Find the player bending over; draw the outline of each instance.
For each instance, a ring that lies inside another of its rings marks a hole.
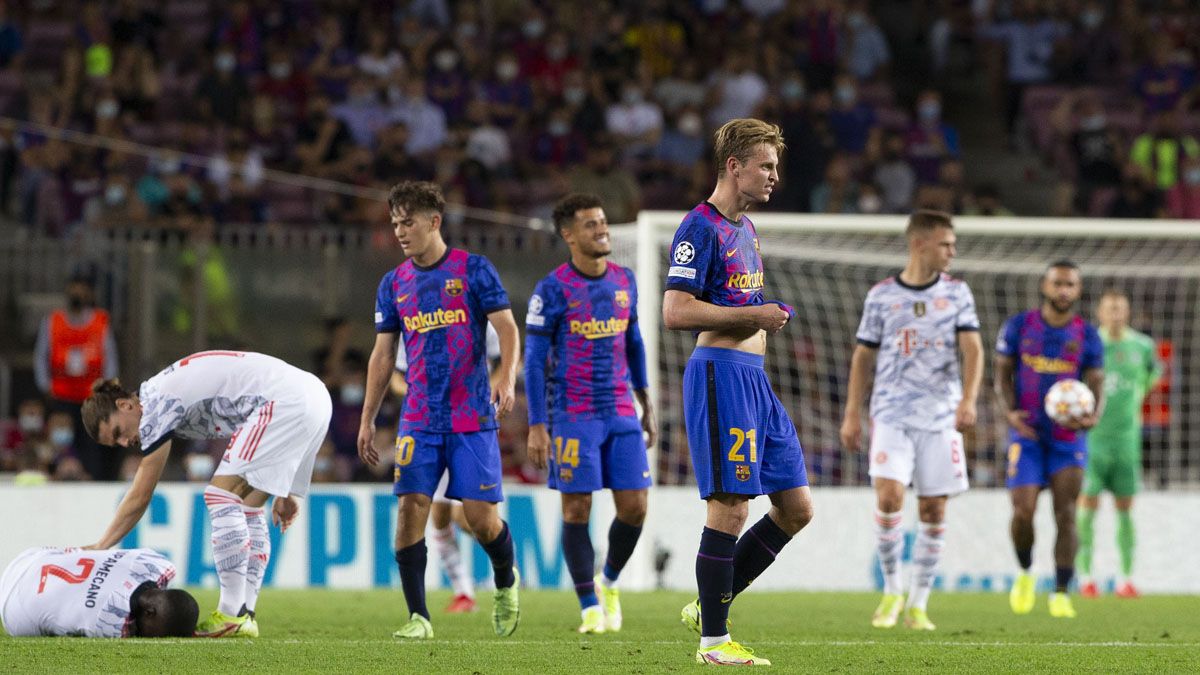
[[[745,213],[752,205],[767,202],[778,181],[778,160],[784,144],[779,127],[756,119],[734,119],[714,134],[718,179],[711,197],[687,214],[674,236],[663,304],[663,318],[666,329],[698,332],[697,345],[685,368],[683,393],[686,431],[700,495],[708,504],[696,562],[699,599],[682,609],[682,622],[701,633],[696,662],[717,665],[770,665],[731,638],[726,625],[731,601],[768,567],[788,541],[812,519],[812,505],[803,454],[794,425],[772,389],[763,367],[767,333],[779,332],[794,313],[789,306],[763,298],[764,276],[755,228]],[[748,515],[749,499],[768,494],[772,509],[739,538]]]
[[[652,446],[656,439],[656,422],[648,390],[644,346],[637,321],[637,289],[632,271],[606,260],[611,251],[607,220],[598,196],[572,193],[558,202],[553,213],[556,229],[568,244],[571,258],[539,282],[528,306],[525,379],[529,410],[528,452],[537,468],[549,468],[549,486],[561,492],[563,518],[562,543],[564,554],[582,610],[580,633],[616,632],[623,626],[616,580],[638,542],[647,509],[647,490],[651,482],[643,430]],[[593,491],[611,488],[616,512],[608,532],[608,553],[602,570],[593,580],[595,560],[589,529]],[[631,394],[636,394],[644,410],[640,426]],[[551,412],[547,413],[547,361],[551,388]]]
[[[330,425],[331,405],[328,390],[318,377],[276,358],[253,352],[205,351],[180,359],[141,385],[136,394],[126,390],[115,380],[97,382],[81,413],[86,431],[102,445],[139,449],[143,456],[131,485],[103,537],[89,548],[106,549],[116,545],[131,531],[145,511],[169,457],[173,438],[198,439],[230,438],[228,447],[203,495],[211,519],[211,541],[220,590],[219,606],[196,628],[198,637],[257,637],[256,604],[270,554],[270,540],[264,508],[269,497],[274,496],[271,519],[286,530],[299,512],[296,498],[307,495],[316,455]]]
[[[927,614],[927,603],[943,548],[945,507],[949,497],[967,490],[968,479],[961,431],[974,426],[982,372],[983,351],[974,299],[967,284],[946,274],[955,253],[956,238],[949,214],[920,210],[910,217],[906,232],[910,257],[903,271],[876,284],[867,295],[852,360],[848,398],[840,439],[850,452],[858,451],[862,432],[862,403],[872,369],[875,373],[870,409],[873,427],[869,444],[870,474],[875,489],[877,550],[884,581],[884,595],[871,621],[874,627],[893,628],[904,603],[901,561],[904,544],[901,513],[906,486],[916,486],[920,522],[912,557],[914,565],[904,622],[910,629],[935,630]],[[958,352],[963,354],[963,372],[960,382]]]
[[[1121,291],[1110,289],[1101,294],[1097,315],[1101,325],[1100,336],[1104,346],[1104,386],[1106,401],[1102,416],[1088,435],[1088,459],[1078,513],[1079,549],[1076,560],[1081,576],[1080,594],[1084,597],[1097,597],[1099,592],[1093,576],[1092,563],[1094,535],[1094,519],[1101,491],[1112,492],[1117,518],[1116,542],[1120,561],[1120,579],[1116,589],[1117,596],[1135,599],[1139,594],[1131,579],[1134,560],[1135,531],[1131,510],[1141,477],[1142,409],[1143,399],[1162,373],[1152,338],[1129,327],[1129,300]]]
[[[0,579],[0,621],[8,634],[15,637],[66,636],[117,638],[140,637],[191,637],[194,633],[199,612],[197,601],[184,590],[165,588],[177,571],[171,562],[155,551],[148,549],[118,549],[103,551],[89,551],[77,548],[31,548],[22,552],[8,565]]]
[[[372,466],[381,458],[373,445],[374,421],[395,365],[398,337],[402,335],[408,360],[407,393],[397,433],[393,492],[399,497],[395,554],[410,619],[393,637],[419,639],[434,637],[425,598],[426,532],[433,494],[444,471],[449,473],[446,497],[462,501],[467,524],[492,561],[496,591],[492,623],[496,635],[511,636],[519,622],[518,578],[509,527],[498,515],[497,503],[503,500],[497,419],[512,410],[520,339],[506,292],[493,265],[484,257],[446,246],[440,231],[446,203],[438,186],[428,182],[405,182],[392,187],[388,203],[396,236],[407,259],[383,277],[377,293],[375,312],[376,341],[368,365],[367,389],[358,439],[359,458]],[[501,361],[494,385],[490,384],[485,349],[485,326],[491,321],[500,337]]]
[[[1086,430],[1094,426],[1103,402],[1103,347],[1096,330],[1074,310],[1083,290],[1078,266],[1063,259],[1049,265],[1041,281],[1042,306],[1013,316],[1006,321],[996,342],[995,385],[1010,426],[1007,479],[1013,510],[1010,533],[1021,570],[1010,592],[1010,606],[1016,614],[1028,614],[1036,602],[1035,578],[1030,572],[1034,539],[1034,518],[1039,492],[1046,487],[1050,487],[1057,531],[1054,556],[1056,568],[1055,592],[1049,598],[1048,610],[1053,618],[1074,618],[1076,614],[1067,592],[1073,574],[1076,549],[1075,510],[1088,454]],[[1044,411],[1045,396],[1054,383],[1062,379],[1079,379],[1091,389],[1097,401],[1097,412],[1073,420],[1067,427],[1055,423]]]

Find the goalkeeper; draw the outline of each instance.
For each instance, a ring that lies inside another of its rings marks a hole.
[[[1101,295],[1097,312],[1105,355],[1105,407],[1101,418],[1089,435],[1089,456],[1078,513],[1079,547],[1076,564],[1081,574],[1081,596],[1097,597],[1098,589],[1093,577],[1092,564],[1094,536],[1094,520],[1101,492],[1107,490],[1113,494],[1117,515],[1117,544],[1120,561],[1120,580],[1116,590],[1118,597],[1136,598],[1139,594],[1131,580],[1136,535],[1130,509],[1141,478],[1141,414],[1143,398],[1161,374],[1152,338],[1129,327],[1130,308],[1128,298],[1121,291],[1110,289]]]

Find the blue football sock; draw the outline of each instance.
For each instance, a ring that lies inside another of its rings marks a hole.
[[[766,569],[771,565],[784,546],[790,541],[791,537],[774,523],[769,516],[765,515],[740,537],[736,545],[733,557],[733,593],[735,597],[743,591]]]
[[[513,570],[514,558],[513,543],[507,522],[502,521],[502,528],[497,537],[490,542],[481,544],[493,565],[495,588],[510,588],[516,582]]]
[[[631,556],[642,531],[642,527],[630,525],[614,517],[608,535],[608,550],[603,571],[605,578],[610,580],[615,581]]]
[[[726,623],[733,594],[733,557],[737,539],[732,535],[705,527],[702,536],[696,560],[696,573],[701,610],[702,628],[702,637],[718,637],[728,633]]]
[[[598,605],[599,601],[595,592],[593,577],[595,561],[595,555],[589,532],[589,525],[585,523],[571,523],[563,522],[561,538],[564,556],[577,595],[582,608]]]
[[[403,591],[410,615],[414,613],[429,619],[430,615],[426,606],[425,589],[425,575],[427,560],[427,550],[426,543],[423,539],[418,542],[395,552],[395,559],[397,563]]]

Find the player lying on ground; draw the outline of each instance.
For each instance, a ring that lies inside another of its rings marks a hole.
[[[1078,514],[1079,548],[1076,561],[1081,578],[1080,592],[1083,597],[1096,597],[1100,593],[1093,576],[1094,517],[1099,504],[1100,493],[1107,490],[1112,493],[1117,517],[1116,540],[1120,563],[1120,574],[1116,592],[1119,597],[1136,598],[1139,594],[1131,579],[1134,560],[1135,532],[1131,509],[1141,481],[1142,451],[1142,411],[1145,395],[1162,374],[1153,339],[1129,327],[1130,308],[1128,298],[1121,291],[1110,289],[1102,293],[1097,313],[1101,325],[1100,336],[1104,345],[1104,387],[1106,399],[1103,414],[1088,435],[1088,457]]]
[[[0,621],[8,634],[15,637],[69,636],[119,638],[138,637],[191,637],[194,633],[199,612],[197,601],[184,590],[165,588],[176,573],[175,567],[162,555],[150,549],[118,549],[103,551],[89,551],[77,548],[31,548],[22,552],[8,565],[0,579]]]
[[[662,306],[666,329],[698,332],[697,344],[683,374],[685,423],[695,476],[707,512],[696,561],[699,599],[682,609],[683,622],[702,634],[696,662],[717,665],[770,665],[730,638],[726,624],[731,601],[772,563],[782,548],[812,519],[812,503],[803,455],[794,423],[773,391],[763,368],[767,334],[779,332],[794,313],[789,306],[763,298],[764,275],[755,228],[745,214],[752,205],[767,202],[778,181],[778,160],[784,145],[779,127],[754,119],[735,119],[722,126],[715,135],[718,182],[711,197],[688,213],[675,234]],[[739,538],[748,515],[749,499],[766,494],[773,505],[768,513]]]
[[[924,630],[936,629],[927,616],[927,603],[943,548],[945,507],[949,497],[966,491],[968,483],[962,432],[976,424],[976,402],[982,377],[983,351],[974,299],[966,283],[945,274],[956,252],[956,238],[949,214],[920,210],[911,216],[907,229],[909,260],[903,271],[875,285],[867,295],[852,360],[849,390],[841,434],[845,448],[857,452],[862,435],[862,401],[873,369],[874,383],[870,405],[872,428],[869,451],[870,473],[876,495],[876,527],[878,556],[884,580],[884,595],[872,619],[873,627],[893,628],[904,603],[901,559],[904,546],[901,512],[906,487],[911,483],[917,491],[920,524],[912,555],[913,571],[905,619],[907,627]],[[958,351],[963,353],[963,370],[960,382]]]
[[[562,547],[582,610],[581,634],[620,631],[623,621],[616,583],[640,536],[647,509],[647,490],[651,483],[644,430],[652,446],[657,437],[655,417],[648,389],[644,346],[637,320],[637,289],[632,271],[607,260],[611,250],[607,219],[598,196],[572,193],[558,202],[553,213],[556,229],[568,244],[571,258],[538,283],[527,312],[526,390],[529,403],[528,453],[538,468],[549,468],[549,486],[560,492],[563,512]],[[592,492],[611,488],[616,512],[608,531],[608,553],[601,573],[595,576],[595,557],[589,532]],[[644,412],[640,426],[632,396],[636,393]],[[551,411],[547,411],[547,378],[552,386]]]
[[[1048,610],[1054,618],[1073,618],[1076,614],[1067,591],[1074,572],[1074,560],[1076,553],[1075,510],[1088,454],[1086,430],[1095,426],[1103,395],[1103,346],[1095,328],[1077,314],[1076,307],[1082,292],[1082,279],[1077,265],[1064,259],[1049,265],[1041,281],[1042,306],[1008,318],[997,339],[994,372],[996,390],[1006,411],[1010,430],[1007,479],[1013,510],[1010,533],[1021,570],[1010,592],[1010,606],[1016,614],[1028,614],[1036,602],[1036,583],[1031,571],[1034,536],[1034,516],[1040,490],[1050,487],[1057,532],[1054,555],[1056,570],[1055,592],[1049,597]],[[1073,420],[1067,427],[1057,424],[1045,413],[1045,396],[1058,379],[1079,379],[1092,390],[1098,405],[1092,414]]]
[[[298,514],[297,498],[307,494],[317,453],[327,431],[331,414],[331,397],[319,378],[276,358],[252,352],[205,351],[180,359],[141,385],[136,393],[125,390],[116,380],[97,382],[81,410],[86,431],[102,445],[138,449],[143,455],[133,481],[101,539],[88,548],[107,549],[116,545],[132,530],[145,511],[169,457],[173,438],[200,439],[229,438],[229,445],[203,495],[211,518],[211,541],[220,590],[219,606],[196,628],[200,637],[257,637],[256,604],[270,554],[270,540],[264,508],[269,497],[275,496],[271,520],[286,530]]]
[[[369,361],[367,387],[358,439],[359,459],[374,466],[381,456],[373,445],[376,417],[395,364],[398,340],[402,336],[409,367],[406,378],[408,389],[398,430],[393,491],[398,499],[395,555],[410,620],[392,635],[397,638],[424,639],[434,637],[425,597],[426,533],[432,496],[444,472],[449,471],[447,497],[462,501],[467,524],[492,561],[496,591],[492,627],[498,636],[512,635],[519,622],[519,578],[514,563],[513,542],[507,524],[499,516],[497,503],[503,500],[497,419],[512,410],[519,351],[519,331],[512,316],[509,299],[492,264],[486,258],[446,246],[440,229],[446,204],[440,189],[430,182],[404,182],[393,187],[388,198],[395,234],[407,259],[383,277],[377,292],[375,312],[376,341]],[[490,383],[485,352],[485,324],[495,325],[502,346],[496,384]]]

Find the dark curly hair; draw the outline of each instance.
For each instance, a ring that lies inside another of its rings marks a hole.
[[[440,215],[444,214],[446,203],[440,187],[434,183],[426,181],[406,181],[395,185],[390,189],[388,197],[389,210],[393,213],[400,209],[410,214],[420,212],[435,212]]]
[[[117,411],[116,400],[133,398],[134,394],[123,387],[118,379],[95,380],[92,387],[92,394],[83,402],[80,413],[85,430],[93,440],[98,440],[99,424]]]
[[[577,212],[583,210],[602,207],[603,203],[599,197],[590,193],[572,193],[565,196],[555,204],[552,214],[556,232],[561,235],[565,229],[573,223]]]

